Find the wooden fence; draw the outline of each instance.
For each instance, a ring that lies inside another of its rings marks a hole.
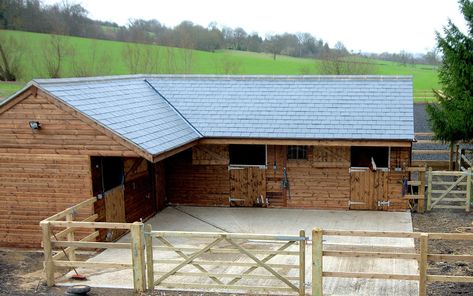
[[[312,243],[312,296],[323,296],[323,277],[378,279],[393,280],[405,280],[418,281],[419,285],[419,295],[423,296],[427,295],[427,282],[473,282],[473,276],[432,275],[428,273],[428,262],[433,261],[454,262],[458,261],[467,262],[473,262],[473,255],[445,254],[435,254],[429,253],[428,246],[430,240],[462,240],[473,241],[473,234],[457,233],[439,233],[395,232],[363,231],[354,231],[324,230],[317,228],[312,231],[313,242]],[[396,274],[335,271],[328,272],[323,270],[323,257],[357,257],[412,260],[417,260],[418,264],[418,272],[415,274]],[[411,238],[419,240],[418,249],[415,253],[397,252],[373,252],[351,251],[338,251],[324,250],[323,247],[324,236],[374,237],[397,238]]]
[[[300,231],[299,236],[225,233],[160,231],[151,231],[151,226],[147,225],[146,239],[147,269],[148,289],[156,287],[210,290],[222,292],[237,291],[248,293],[296,293],[300,295],[305,295],[305,258],[306,242],[305,231]],[[281,255],[285,259],[278,263],[273,262]],[[153,250],[160,256],[159,260],[154,258]],[[226,257],[222,261],[222,253]],[[157,244],[152,244],[155,238]],[[288,261],[294,261],[289,265]]]
[[[95,203],[96,198],[91,198],[42,221],[45,276],[48,287],[55,284],[54,271],[59,267],[83,267],[93,269],[132,269],[134,290],[140,292],[156,287],[204,289],[241,291],[259,293],[289,292],[301,295],[306,295],[306,245],[308,240],[303,230],[297,235],[274,235],[194,232],[153,231],[150,226],[140,222],[124,223],[95,222],[96,214],[79,221],[74,221],[77,211]],[[323,277],[329,277],[419,281],[419,295],[426,295],[428,282],[473,282],[473,276],[434,275],[428,273],[428,261],[463,262],[473,262],[473,254],[431,254],[428,249],[429,240],[464,240],[473,241],[473,234],[459,233],[427,233],[331,230],[314,229],[312,233],[312,265],[312,295],[323,296]],[[410,274],[367,273],[339,271],[323,271],[323,257],[387,258],[418,261],[418,273]],[[367,237],[410,238],[419,240],[419,250],[410,254],[402,250],[385,252],[347,251],[324,250],[324,236],[350,236]],[[132,259],[128,262],[115,262],[79,261],[76,255],[76,249],[113,249],[128,249]],[[97,229],[113,229],[131,231],[131,243],[105,242],[95,241],[99,234]],[[274,262],[275,258],[283,256],[291,258]]]
[[[134,286],[136,291],[143,291],[147,288],[144,279],[144,265],[145,260],[144,253],[144,224],[139,222],[131,223],[119,223],[95,222],[98,216],[97,213],[79,221],[74,221],[77,212],[82,208],[93,205],[97,200],[95,196],[65,210],[58,213],[40,222],[42,230],[42,241],[44,256],[45,279],[48,286],[53,286],[55,282],[54,274],[57,267],[67,267],[71,268],[82,267],[94,269],[114,268],[121,269],[133,269]],[[96,262],[78,261],[76,254],[76,249],[126,249],[130,250],[132,257],[132,262],[125,263],[121,262]],[[104,242],[97,242],[96,239],[99,235],[98,229],[103,229],[131,231],[132,243]],[[80,240],[76,233],[80,233],[83,237]]]
[[[472,193],[472,167],[465,171],[434,171],[429,167],[428,178],[427,203],[428,210],[435,208],[464,209],[468,212],[470,208]]]

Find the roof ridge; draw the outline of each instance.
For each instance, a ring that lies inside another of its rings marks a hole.
[[[201,139],[203,136],[203,134],[188,120],[183,115],[178,109],[174,107],[175,106],[168,101],[170,100],[168,100],[145,78],[144,81],[149,87],[153,90],[166,102],[168,106],[170,106],[172,110],[176,112],[180,118],[184,120],[189,127],[191,127],[192,130],[197,133],[197,134]]]
[[[254,80],[261,79],[284,80],[409,80],[414,77],[411,75],[231,75],[209,74],[135,74],[131,75],[116,75],[106,76],[84,77],[61,78],[47,79],[33,79],[32,82],[39,84],[81,83],[88,82],[113,81],[132,79],[154,79],[158,78],[165,79],[173,78],[184,79],[211,79],[234,80],[245,80],[249,79]]]

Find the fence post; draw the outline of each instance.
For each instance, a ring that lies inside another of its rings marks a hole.
[[[300,236],[301,240],[299,242],[299,295],[305,295],[305,261],[306,241],[305,232],[304,230],[300,230]]]
[[[152,242],[153,238],[150,233],[152,231],[152,227],[151,224],[147,224],[146,226],[145,224],[145,232],[146,254],[146,260],[147,282],[147,289],[150,291],[154,290],[154,272],[153,255],[153,251]]]
[[[431,206],[432,190],[432,167],[429,167],[428,180],[428,184],[427,201],[427,210],[429,211],[431,210]]]
[[[133,278],[134,288],[135,292],[144,292],[146,288],[145,269],[144,243],[144,227],[143,223],[139,222],[134,222],[131,226],[131,235],[132,239],[131,246],[132,257],[133,271]]]
[[[323,234],[321,228],[315,228],[312,232],[312,296],[323,296]]]
[[[69,261],[76,261],[75,251],[75,247],[69,247],[68,255]],[[72,231],[67,234],[67,240],[70,242],[74,241],[75,239],[74,229],[72,227],[71,229]],[[71,221],[75,220],[72,218],[74,218],[72,213],[70,213],[66,215],[66,221]]]
[[[40,225],[42,229],[42,239],[44,255],[45,281],[46,279],[47,286],[52,287],[55,283],[54,278],[54,274],[55,270],[53,260],[52,250],[51,235],[52,235],[50,226],[49,222],[45,221],[40,221]]]
[[[465,208],[466,212],[468,212],[470,211],[470,207],[472,192],[472,169],[470,166],[467,171],[467,177],[466,196],[466,203]]]
[[[427,276],[428,260],[427,262],[428,254],[428,233],[421,233],[420,240],[420,249],[419,270],[419,296],[426,296],[427,294]]]
[[[418,179],[419,183],[418,188],[418,195],[422,196],[420,197],[422,198],[418,199],[418,212],[420,213],[424,213],[425,211],[425,176],[427,168],[428,167],[424,166],[424,170],[420,170],[418,173]]]

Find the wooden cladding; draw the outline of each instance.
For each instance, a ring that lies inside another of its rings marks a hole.
[[[0,115],[0,150],[13,153],[32,153],[82,155],[113,156],[137,156],[136,152],[129,149],[83,120],[51,103],[51,99],[47,98],[45,94],[35,96],[31,94]],[[41,128],[37,130],[32,130],[28,123],[33,120],[37,121],[41,124]]]
[[[287,171],[290,187],[287,194],[287,207],[304,208],[339,209],[348,209],[348,203],[350,196],[350,176],[349,172],[350,162],[350,147],[337,147],[311,146],[308,151],[308,160],[287,161]]]
[[[43,219],[78,203],[92,196],[91,188],[90,163],[88,156],[78,155],[24,154],[19,153],[0,153],[0,245],[5,246],[28,247],[39,247],[41,239],[41,234],[39,222]],[[94,212],[91,205],[77,214],[76,220],[90,216]]]
[[[395,171],[399,163],[409,163],[410,157],[410,148],[404,147],[395,147],[391,148],[390,172],[378,172],[374,181],[370,179],[362,180],[354,173],[351,179],[350,170],[350,147],[316,146],[307,146],[307,160],[301,159],[287,159],[287,146],[277,145],[267,145],[267,155],[266,168],[255,168],[264,171],[265,179],[261,181],[259,177],[249,176],[248,169],[234,170],[228,167],[227,145],[206,145],[202,147],[198,146],[165,160],[166,182],[166,194],[169,202],[175,204],[229,206],[228,197],[245,199],[237,205],[251,206],[251,196],[259,196],[261,192],[265,192],[270,207],[312,208],[329,209],[349,209],[351,194],[353,202],[363,202],[364,198],[371,196],[367,206],[376,210],[378,200],[388,200],[401,194],[403,173]],[[393,199],[390,207],[378,208],[386,210],[397,210],[406,209],[408,203]],[[251,185],[253,180],[258,180],[259,188]],[[289,186],[284,186],[285,182],[284,167]],[[251,194],[254,190],[258,194]],[[364,208],[355,206],[351,208]]]
[[[169,158],[164,161],[165,165],[166,179],[166,193],[168,202],[172,204],[204,205],[211,206],[225,206],[229,205],[229,197],[230,193],[229,182],[229,173],[227,165],[193,165],[192,150],[187,150]]]
[[[229,152],[228,145],[200,145],[192,147],[192,164],[197,165],[229,165]]]

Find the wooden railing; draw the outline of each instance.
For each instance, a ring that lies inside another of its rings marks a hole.
[[[148,288],[153,290],[154,286],[176,289],[203,289],[207,291],[211,289],[221,291],[239,291],[247,293],[296,293],[300,295],[305,295],[305,255],[306,241],[305,232],[301,230],[299,236],[287,235],[274,235],[252,234],[196,232],[152,231],[148,224],[146,234]],[[297,264],[279,263],[267,263],[277,256],[296,257]],[[222,260],[222,254],[232,259]],[[157,255],[161,258],[153,259]],[[155,239],[157,244],[152,244]],[[261,271],[265,271],[263,275]]]
[[[428,274],[428,261],[445,261],[449,262],[454,261],[473,262],[473,255],[433,254],[429,252],[428,248],[429,240],[462,240],[473,241],[473,234],[457,233],[434,233],[367,231],[354,231],[324,230],[317,228],[312,231],[312,254],[313,258],[312,269],[312,296],[323,296],[323,277],[378,279],[393,280],[407,280],[419,282],[419,295],[423,296],[427,295],[427,282],[473,282],[473,276],[434,275]],[[403,252],[376,252],[354,251],[338,251],[324,250],[323,247],[324,236],[373,237],[396,238],[410,238],[419,240],[419,251],[409,253]],[[394,274],[367,272],[324,271],[323,266],[323,257],[357,257],[391,259],[414,260],[418,261],[418,272],[415,274]]]
[[[57,267],[67,267],[71,268],[82,267],[97,269],[109,268],[128,269],[134,268],[134,286],[136,291],[144,291],[146,287],[144,277],[144,250],[143,223],[138,222],[132,223],[123,223],[95,222],[98,216],[97,213],[79,221],[74,221],[77,212],[86,207],[91,206],[98,200],[95,196],[41,221],[40,225],[42,229],[42,242],[44,254],[45,280],[48,286],[53,286],[55,282],[54,274]],[[90,262],[77,260],[76,249],[112,249],[129,249],[132,255],[132,262],[127,263],[119,262]],[[132,243],[102,242],[95,241],[99,235],[98,229],[121,230],[131,231]],[[81,231],[82,238],[77,240],[76,232]]]

